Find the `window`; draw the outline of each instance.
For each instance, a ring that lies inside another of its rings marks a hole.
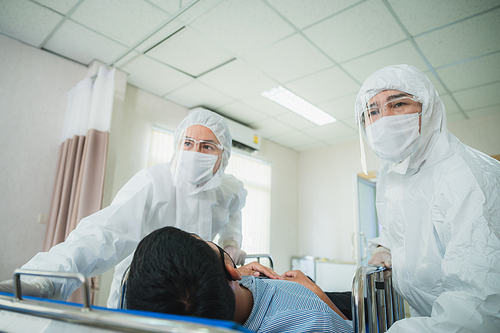
[[[271,165],[265,162],[237,153],[233,150],[229,163],[225,171],[226,174],[231,174],[244,183],[245,188],[248,192],[245,206],[242,211],[242,226],[243,240],[242,249],[249,254],[269,254],[270,246],[270,206],[271,200]]]
[[[242,226],[243,240],[242,249],[249,254],[268,254],[270,249],[270,213],[271,191],[271,164],[239,153],[233,149],[232,154],[225,172],[227,174],[231,174],[244,183],[245,188],[248,192],[247,197],[246,204],[242,211]],[[152,166],[161,163],[169,162],[174,154],[174,137],[171,132],[155,127],[152,130],[148,166]],[[214,240],[217,241],[218,237]]]
[[[169,162],[174,154],[174,137],[173,133],[156,127],[152,127],[149,156],[148,163],[148,168],[157,164]]]

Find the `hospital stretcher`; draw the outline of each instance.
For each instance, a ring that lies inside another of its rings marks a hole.
[[[14,294],[0,293],[0,332],[70,332],[74,333],[87,332],[160,332],[185,333],[189,332],[210,333],[251,332],[234,322],[148,312],[131,310],[109,309],[90,305],[90,298],[89,287],[86,279],[82,274],[17,270],[14,273]],[[20,275],[31,275],[61,278],[73,278],[82,281],[83,304],[78,304],[32,297],[21,296]],[[12,321],[11,325],[6,321]]]
[[[403,298],[392,288],[392,271],[383,267],[365,266],[360,266],[357,269],[353,278],[351,302],[352,306],[353,324],[354,333],[378,333],[385,332],[398,320],[405,318],[405,306]]]
[[[22,330],[2,325],[1,321],[11,315],[11,320],[28,320],[33,317],[47,321],[56,321],[57,325],[42,325],[38,332],[48,333],[52,332],[69,331],[73,333],[86,332],[176,332],[180,333],[191,332],[251,332],[233,322],[164,314],[141,311],[118,309],[109,309],[90,305],[89,289],[86,278],[81,274],[16,270],[14,274],[15,287],[14,294],[0,293],[0,331],[13,332],[21,332]],[[353,323],[354,333],[367,333],[384,332],[397,320],[404,318],[404,304],[402,299],[392,288],[392,281],[389,270],[375,267],[359,266],[353,279],[352,296]],[[21,274],[61,278],[71,278],[78,279],[82,282],[83,304],[78,304],[32,297],[22,296],[20,278]],[[265,255],[261,255],[268,258],[272,264],[272,257]]]

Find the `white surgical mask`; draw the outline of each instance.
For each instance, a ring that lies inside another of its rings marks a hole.
[[[212,155],[191,151],[183,151],[177,162],[178,164],[177,173],[174,177],[174,184],[181,184],[185,182],[194,185],[199,185],[205,183],[213,177],[213,170],[219,156],[217,155]]]
[[[419,123],[420,119],[420,113],[407,114],[390,116],[385,116],[366,127],[366,136],[367,142],[376,155],[385,160],[398,163],[406,159],[416,148],[420,139]]]

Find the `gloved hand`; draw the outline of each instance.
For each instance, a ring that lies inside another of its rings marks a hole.
[[[22,295],[27,296],[39,297],[44,298],[52,298],[54,293],[54,288],[52,282],[48,278],[42,277],[37,277],[29,282],[21,282],[21,289]],[[0,292],[14,293],[14,280],[8,280],[6,281],[0,282]]]
[[[235,263],[236,265],[240,265],[244,264],[246,257],[247,253],[234,246],[230,245],[228,247],[227,245],[224,249],[231,257]]]
[[[390,250],[382,246],[377,247],[372,253],[372,257],[371,258],[368,262],[368,264],[373,265],[377,265],[384,266],[388,268],[392,268],[392,258]]]

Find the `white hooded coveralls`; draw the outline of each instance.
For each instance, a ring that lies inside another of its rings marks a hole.
[[[94,214],[83,219],[65,241],[51,248],[49,252],[40,252],[21,268],[25,269],[69,272],[79,272],[88,277],[97,276],[116,266],[107,307],[117,308],[118,304],[120,282],[124,271],[129,266],[136,248],[141,239],[156,229],[166,226],[174,226],[186,231],[195,233],[206,240],[211,240],[219,233],[221,247],[232,245],[240,248],[242,239],[241,228],[241,210],[245,203],[247,193],[242,183],[233,176],[222,173],[229,159],[231,146],[231,137],[225,121],[217,114],[205,110],[192,112],[180,124],[175,135],[176,148],[182,131],[193,125],[202,125],[212,130],[224,148],[221,165],[214,177],[201,187],[194,191],[183,187],[174,187],[170,163],[161,164],[142,170],[129,180],[117,194],[111,205]],[[67,299],[81,284],[75,280],[61,281],[52,278],[55,292],[52,298]]]
[[[388,332],[500,332],[500,162],[462,143],[447,130],[445,108],[432,84],[421,71],[411,66],[401,65],[387,67],[376,72],[367,78],[358,95],[356,109],[360,111],[368,99],[385,90],[398,90],[417,96],[423,100],[422,107],[421,139],[415,151],[410,155],[407,167],[384,161],[378,172],[376,202],[378,217],[383,227],[380,237],[371,241],[371,250],[380,245],[390,249],[392,255],[393,281],[396,289],[412,307],[412,317],[395,323]]]

